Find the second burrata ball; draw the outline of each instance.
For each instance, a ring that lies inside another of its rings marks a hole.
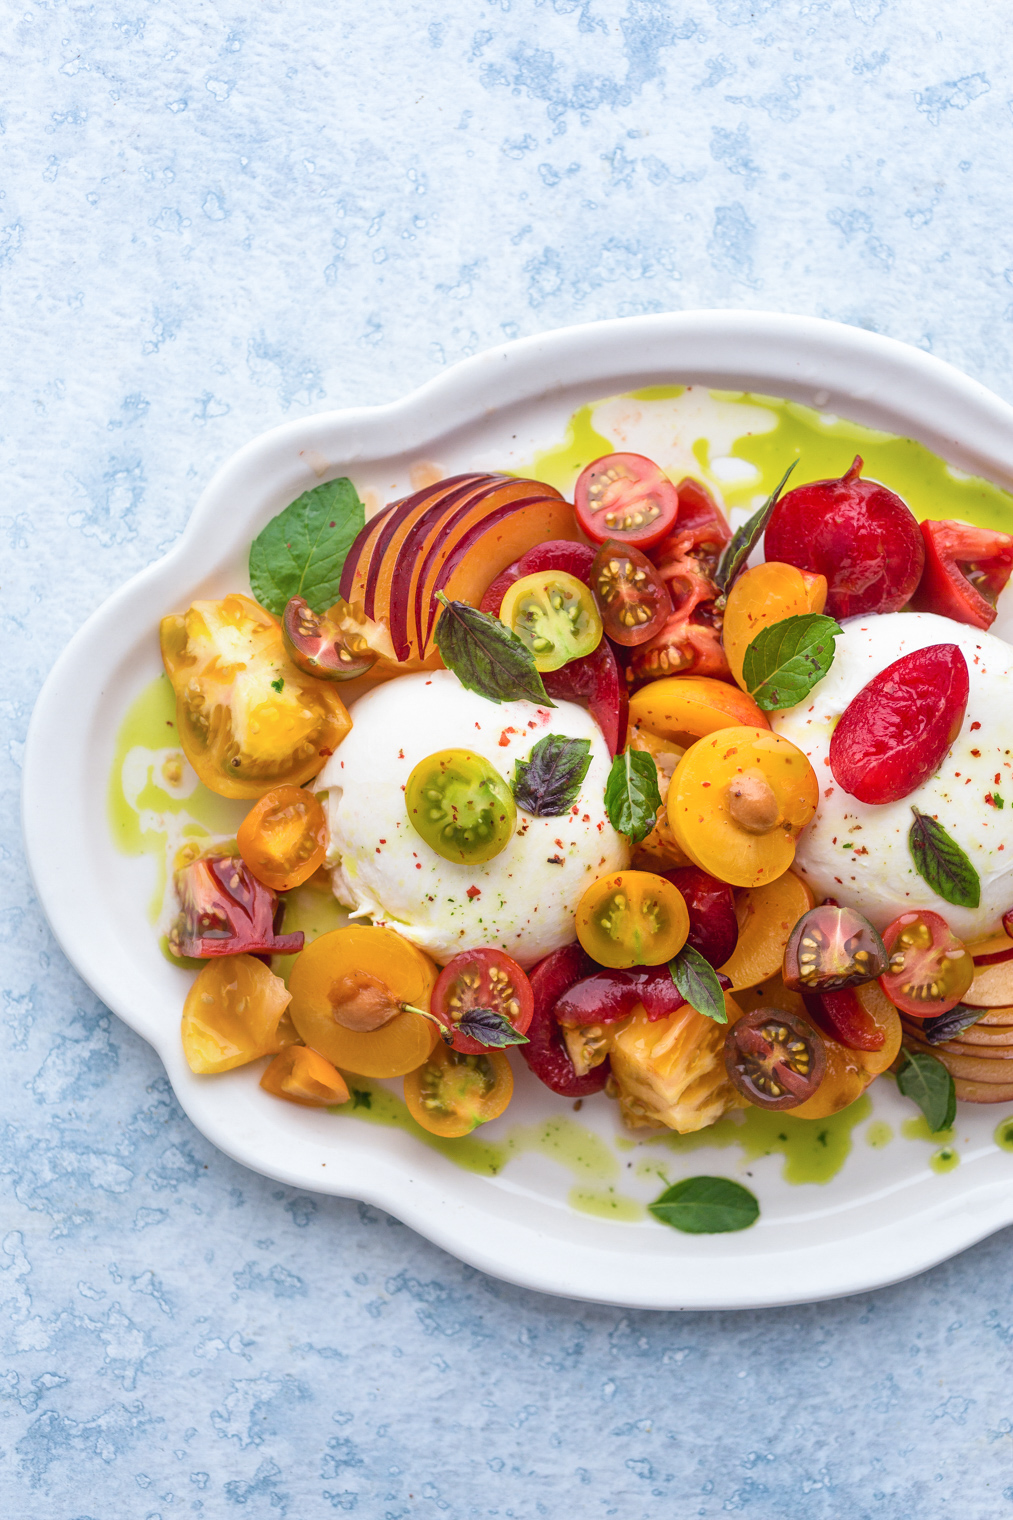
[[[562,700],[550,709],[524,701],[496,704],[465,688],[451,671],[434,671],[397,677],[360,698],[351,708],[353,728],[319,778],[318,787],[327,789],[334,895],[357,916],[394,929],[443,964],[462,950],[486,946],[502,949],[526,967],[575,939],[574,914],[582,894],[595,879],[628,865],[629,844],[610,826],[603,797],[612,760],[599,727],[582,707]],[[466,748],[487,759],[510,785],[516,760],[527,760],[535,743],[550,733],[591,742],[590,764],[575,804],[562,816],[536,818],[518,809],[516,832],[495,858],[479,865],[451,863],[431,849],[408,821],[404,789],[415,764],[440,750]]]
[[[937,615],[901,612],[848,620],[837,640],[832,669],[797,707],[771,715],[772,726],[806,753],[820,781],[821,797],[817,813],[798,840],[794,868],[821,898],[830,896],[861,912],[880,930],[905,910],[927,908],[941,914],[960,938],[969,943],[998,930],[1003,913],[1013,905],[1013,647],[993,635]],[[838,784],[830,771],[829,744],[838,719],[863,687],[890,664],[913,651],[939,644],[957,645],[965,657],[969,676],[969,700],[961,730],[937,771],[905,799],[883,805],[861,803]],[[908,845],[914,807],[938,820],[968,856],[980,879],[981,895],[978,908],[958,907],[941,899],[916,871]]]

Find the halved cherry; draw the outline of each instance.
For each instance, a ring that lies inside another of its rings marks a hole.
[[[956,644],[939,644],[913,651],[892,663],[867,683],[848,705],[834,730],[829,747],[830,769],[839,786],[863,803],[884,805],[907,797],[939,767],[962,726],[969,694],[969,677],[966,659]]]
[[[602,968],[568,988],[555,1003],[554,1016],[558,1023],[565,1026],[583,1026],[615,1023],[625,1018],[638,1004],[642,1004],[650,1022],[662,1019],[677,1011],[686,1001],[677,988],[667,965],[621,969]]]
[[[757,1008],[730,1026],[725,1039],[725,1063],[729,1078],[738,1090],[754,1105],[765,1109],[780,1110],[795,1108],[814,1095],[822,1081],[826,1067],[826,1050],[820,1033],[800,1017],[776,1008],[769,1009]]]
[[[587,537],[600,544],[611,538],[646,548],[658,542],[670,532],[678,514],[679,499],[676,487],[653,461],[639,454],[615,453],[596,460],[581,473],[574,488],[574,508],[578,524]]]
[[[866,989],[857,987],[846,987],[837,990],[820,993],[805,992],[802,999],[810,1019],[828,1036],[850,1049],[874,1051],[882,1049],[886,1039],[885,1032],[865,1008],[859,994]],[[876,983],[876,993],[886,1002],[885,996]]]
[[[633,545],[609,539],[599,549],[592,564],[589,583],[601,614],[606,635],[622,646],[635,646],[645,643],[657,633],[673,612],[671,596],[658,571],[646,555]]]
[[[785,949],[782,975],[785,986],[796,992],[830,993],[874,980],[888,969],[888,956],[880,936],[869,921],[853,910],[826,903],[805,913],[795,926]]]
[[[739,928],[732,889],[725,882],[695,867],[684,867],[664,872],[665,877],[680,891],[688,908],[690,923],[687,944],[698,951],[713,967],[723,966],[735,950],[739,934]]]
[[[547,694],[554,699],[574,700],[587,699],[589,712],[601,729],[611,755],[615,756],[624,741],[629,707],[627,688],[611,645],[603,638],[597,648],[589,655],[573,660],[556,670],[543,673],[543,681]]]
[[[977,527],[958,521],[922,521],[921,530],[925,546],[925,562],[922,576],[910,604],[917,610],[948,616],[958,622],[987,630],[995,619],[997,598],[1008,582],[1013,571],[1013,535]]]
[[[350,680],[369,671],[381,656],[394,660],[394,650],[386,627],[365,615],[360,604],[353,605],[341,599],[323,614],[316,614],[303,598],[295,596],[287,603],[282,622],[285,645],[294,664],[305,673],[327,680],[339,681]]]
[[[964,944],[955,936],[942,916],[929,910],[902,913],[884,931],[883,940],[889,959],[889,970],[879,978],[881,987],[897,1008],[914,1017],[927,1018],[947,1012],[961,1001],[974,979],[974,963]]]
[[[513,959],[497,949],[481,948],[457,954],[442,970],[433,991],[430,1011],[452,1038],[450,1042],[454,1049],[463,1053],[478,1054],[488,1049],[491,1042],[478,1040],[462,1032],[460,1026],[462,1019],[480,1009],[488,1010],[507,1022],[520,1036],[525,1034],[531,1022],[534,1003],[529,977]]]
[[[561,1028],[554,1016],[554,1010],[559,999],[572,985],[599,969],[578,943],[550,953],[529,972],[534,1004],[533,1018],[527,1030],[528,1043],[519,1047],[520,1054],[535,1076],[555,1093],[570,1098],[581,1098],[599,1091],[604,1087],[610,1072],[608,1058],[583,1075],[578,1075],[567,1049]]]

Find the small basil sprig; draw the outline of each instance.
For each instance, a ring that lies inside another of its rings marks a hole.
[[[971,1008],[959,1003],[947,1012],[925,1020],[921,1027],[920,1033],[925,1042],[931,1045],[938,1045],[953,1039],[965,1030],[979,1021],[987,1010],[980,1008]]]
[[[787,617],[761,630],[746,648],[743,664],[743,678],[747,690],[762,710],[771,711],[789,708],[802,701],[829,670],[835,656],[835,637],[843,631],[833,617],[813,613]]]
[[[728,1023],[724,993],[717,974],[711,965],[699,951],[687,944],[669,963],[669,970],[676,987],[688,1004],[701,1014],[720,1024]]]
[[[590,764],[591,742],[550,733],[534,745],[527,761],[516,760],[513,790],[517,806],[536,817],[557,816],[566,813],[579,796],[582,784]]]
[[[977,872],[965,852],[935,819],[912,806],[914,821],[908,834],[908,848],[917,872],[937,895],[950,904],[977,909],[980,902],[980,880]]]
[[[921,1110],[932,1134],[952,1127],[956,1114],[956,1101],[955,1086],[952,1075],[938,1058],[926,1052],[907,1050],[897,1071],[897,1085],[902,1094],[914,1101]]]
[[[493,1009],[484,1007],[473,1007],[466,1010],[451,1028],[435,1015],[421,1008],[410,1009],[437,1024],[444,1043],[452,1047],[455,1035],[459,1032],[485,1047],[493,1049],[529,1043],[528,1037],[517,1031],[506,1016]]]
[[[524,699],[545,707],[555,707],[547,695],[530,650],[499,618],[488,615],[462,601],[450,601],[441,590],[436,595],[444,610],[437,623],[434,638],[445,666],[457,675],[463,686],[478,693],[494,703]]]
[[[786,483],[799,460],[794,460],[788,467],[779,483],[766,502],[746,523],[736,530],[720,558],[714,578],[725,597],[732,585],[745,568],[750,555],[763,534]]]
[[[661,801],[657,780],[657,766],[651,753],[629,749],[614,758],[606,784],[604,801],[609,819],[614,829],[626,835],[634,843],[639,843],[653,831]]]
[[[249,572],[252,594],[259,604],[280,618],[292,596],[301,595],[315,613],[322,613],[338,600],[341,574],[348,551],[365,522],[364,508],[350,479],[341,478],[320,485],[303,494],[269,522],[253,542],[249,557]]]
[[[707,1234],[739,1231],[753,1226],[760,1213],[760,1206],[754,1195],[742,1185],[723,1177],[700,1176],[682,1180],[670,1187],[648,1206],[649,1212],[661,1222],[686,1233]]]

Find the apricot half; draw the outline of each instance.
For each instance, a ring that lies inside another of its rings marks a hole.
[[[734,583],[728,595],[722,628],[722,641],[731,673],[740,687],[744,686],[742,671],[745,653],[749,644],[763,629],[789,617],[823,612],[827,596],[827,581],[823,575],[809,572],[779,561],[767,561],[743,573]]]
[[[806,756],[789,741],[763,727],[728,727],[699,740],[688,749],[675,769],[667,799],[670,826],[680,846],[695,865],[731,885],[754,888],[778,879],[793,862],[796,838],[815,813],[818,800],[818,780]]]
[[[770,730],[767,718],[750,696],[725,682],[710,677],[674,676],[650,682],[630,698],[629,724],[631,737],[644,729],[679,747],[686,748],[697,740],[722,729],[746,725],[759,729]]]
[[[736,903],[736,915],[739,925],[739,935],[733,955],[718,969],[731,980],[733,990],[755,987],[780,972],[785,948],[795,925],[802,916],[814,906],[814,896],[809,886],[791,871],[787,870],[776,880],[743,893]]]

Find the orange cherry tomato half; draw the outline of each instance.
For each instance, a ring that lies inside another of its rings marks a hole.
[[[426,1131],[447,1138],[459,1138],[468,1134],[478,1125],[498,1117],[507,1107],[513,1092],[513,1075],[508,1059],[501,1051],[485,1051],[480,1054],[468,1054],[445,1046],[440,1042],[427,1061],[405,1078],[404,1089],[405,1101],[412,1116]]]
[[[596,460],[582,472],[574,488],[574,504],[577,523],[588,538],[597,544],[612,539],[646,548],[658,542],[670,532],[678,514],[679,500],[676,488],[654,461],[638,454],[614,453]]]
[[[348,1087],[341,1075],[331,1063],[318,1053],[300,1045],[295,1045],[278,1054],[264,1072],[259,1084],[264,1090],[279,1098],[307,1107],[324,1107],[341,1105],[349,1101]]]
[[[430,1010],[453,1035],[453,1048],[459,1052],[476,1054],[485,1052],[489,1047],[460,1031],[461,1020],[472,1010],[488,1009],[507,1020],[519,1034],[525,1034],[531,1022],[534,1004],[531,986],[526,974],[512,958],[497,949],[482,948],[460,953],[443,968],[433,991]]]
[[[943,917],[933,911],[922,910],[903,913],[884,930],[883,940],[889,959],[889,970],[878,979],[882,989],[896,1007],[916,1018],[932,1017],[948,1011],[961,1001],[974,979],[974,963],[964,944],[954,935]]]
[[[237,835],[238,848],[244,862],[258,880],[275,891],[286,891],[301,885],[323,864],[327,845],[327,824],[322,806],[314,795],[302,788],[286,785],[272,789],[261,798],[240,825]]]
[[[690,925],[688,910],[683,896],[675,886],[664,878],[651,872],[626,871],[601,878],[588,888],[578,904],[575,925],[578,940],[585,951],[602,966],[624,968],[637,965],[659,965],[672,959],[686,943]]]

